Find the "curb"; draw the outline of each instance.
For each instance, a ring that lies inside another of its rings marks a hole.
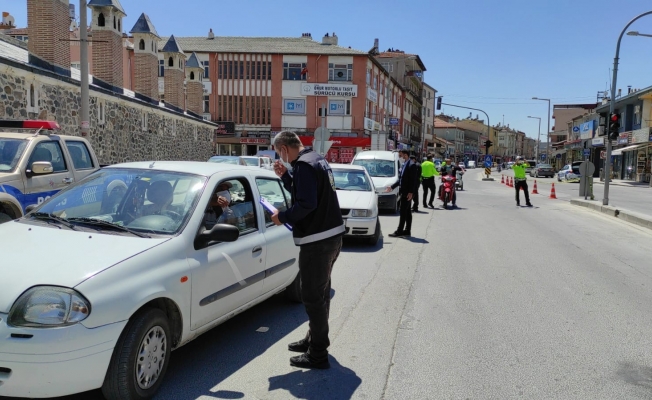
[[[586,200],[571,199],[570,204],[577,206],[585,207],[622,220],[648,229],[652,229],[652,217],[643,214],[617,208],[610,206],[605,206],[596,202],[593,202]]]

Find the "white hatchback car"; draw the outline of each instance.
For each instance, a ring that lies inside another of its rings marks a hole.
[[[378,197],[372,180],[365,167],[360,165],[344,164],[330,164],[333,172],[339,204],[346,227],[345,236],[364,237],[372,245],[376,245],[380,237],[381,229],[378,214]]]
[[[265,169],[203,162],[140,162],[115,165],[100,170],[57,194],[21,219],[0,225],[0,251],[3,261],[0,268],[0,396],[39,397],[61,396],[101,388],[106,399],[140,399],[152,397],[161,384],[170,360],[170,352],[226,320],[285,289],[291,299],[299,302],[298,250],[287,227],[274,225],[260,203],[262,197],[280,209],[288,208],[290,199],[277,176]],[[217,194],[231,201],[224,209],[216,204]]]

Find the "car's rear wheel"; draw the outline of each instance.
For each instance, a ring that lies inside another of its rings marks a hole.
[[[104,396],[110,400],[137,400],[151,398],[156,392],[161,384],[169,363],[171,348],[171,338],[169,322],[166,315],[162,310],[155,308],[145,308],[136,313],[122,333],[114,350],[102,389]]]
[[[377,243],[380,237],[381,233],[381,229],[379,220],[377,218],[377,220],[374,233],[368,240],[368,244],[375,246]]]
[[[291,301],[295,302],[300,303],[302,302],[301,289],[301,283],[300,274],[299,272],[293,281],[285,290],[285,294],[287,298]]]

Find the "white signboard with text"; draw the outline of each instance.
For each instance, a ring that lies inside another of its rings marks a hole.
[[[357,85],[347,84],[329,84],[307,83],[301,83],[301,95],[306,96],[320,96],[343,97],[357,97]]]

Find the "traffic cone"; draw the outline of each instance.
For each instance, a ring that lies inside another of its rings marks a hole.
[[[548,198],[553,199],[557,199],[555,189],[554,182],[552,185],[550,197]]]
[[[509,186],[513,188],[514,186],[513,178],[510,177],[510,184]]]
[[[505,183],[504,176],[503,174],[501,177],[501,184],[504,184]]]
[[[539,193],[537,189],[537,183],[535,179],[533,188],[532,193],[533,194],[539,194]]]

